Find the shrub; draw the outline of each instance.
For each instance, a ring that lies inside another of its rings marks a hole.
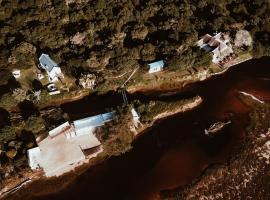
[[[44,129],[45,127],[45,123],[43,119],[41,118],[43,117],[33,115],[29,117],[26,121],[25,125],[25,129],[28,131],[30,131],[34,133],[38,133]]]

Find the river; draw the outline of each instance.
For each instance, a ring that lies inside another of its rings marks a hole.
[[[101,164],[90,169],[79,177],[63,190],[55,194],[50,194],[43,196],[32,196],[31,199],[45,200],[46,199],[54,200],[80,199],[103,200],[159,200],[159,191],[183,186],[190,183],[204,171],[209,165],[217,163],[223,163],[240,148],[249,122],[249,113],[251,109],[239,99],[239,91],[243,91],[249,93],[266,102],[270,100],[270,58],[261,58],[263,59],[249,61],[241,64],[230,69],[224,74],[214,77],[206,81],[190,85],[184,91],[170,95],[164,95],[164,93],[147,95],[138,93],[133,95],[129,95],[130,100],[138,98],[143,101],[153,99],[160,99],[168,101],[182,98],[183,96],[200,95],[204,100],[203,104],[194,110],[185,113],[170,117],[157,123],[148,131],[134,142],[132,151],[118,157],[112,157]],[[72,119],[103,111],[118,104],[122,100],[116,93],[101,97],[91,97],[75,102],[62,105],[62,109],[70,115]],[[210,138],[204,135],[204,129],[209,127],[212,124],[221,120],[231,120],[232,123],[215,136]],[[24,191],[34,191],[34,185],[30,185]],[[26,199],[22,195],[22,199]]]

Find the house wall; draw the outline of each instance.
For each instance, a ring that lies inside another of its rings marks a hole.
[[[58,77],[60,76],[64,76],[63,75],[61,71],[61,68],[59,67],[55,67],[49,72],[48,73],[49,79],[51,82],[55,82],[58,81]]]
[[[151,67],[149,70],[149,73],[153,73],[157,72],[162,71],[163,68],[159,66],[155,67]]]

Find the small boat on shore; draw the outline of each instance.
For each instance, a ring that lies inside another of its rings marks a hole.
[[[230,122],[232,121],[228,121],[226,122],[217,122],[213,124],[207,129],[204,130],[205,134],[205,135],[210,136],[214,134],[215,134],[220,131],[226,126],[232,123]]]

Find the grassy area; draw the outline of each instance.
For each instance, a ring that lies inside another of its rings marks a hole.
[[[151,123],[158,119],[160,119],[180,112],[184,112],[195,107],[199,104],[200,104],[202,100],[200,97],[196,96],[196,97],[186,99],[182,99],[171,102],[159,101],[151,101],[147,103],[140,103],[138,100],[133,103],[135,108],[138,112],[140,115],[140,121],[143,123]]]

